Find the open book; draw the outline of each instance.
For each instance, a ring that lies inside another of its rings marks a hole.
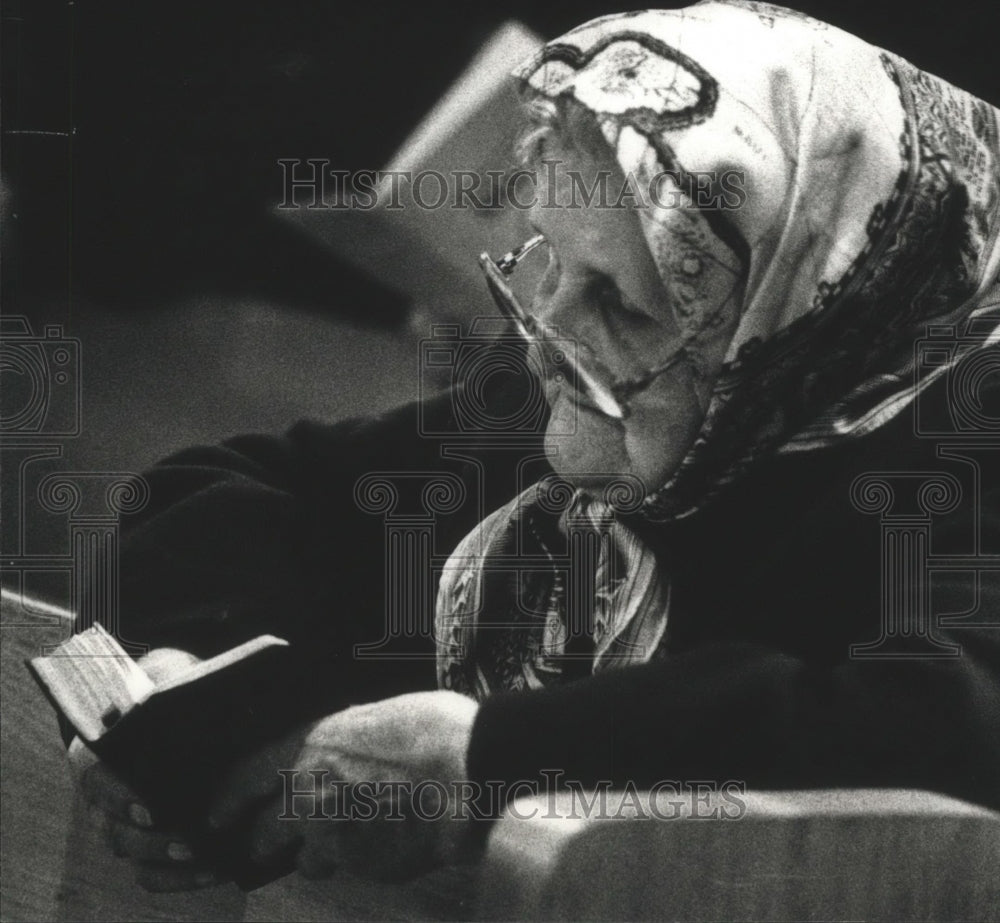
[[[208,829],[207,815],[234,761],[283,736],[303,722],[342,707],[330,694],[316,694],[330,682],[327,676],[321,685],[284,640],[266,634],[191,667],[166,683],[156,684],[105,629],[97,625],[70,638],[48,655],[31,659],[27,665],[64,722],[145,801],[157,826],[184,834],[203,858],[246,890],[263,884],[291,870],[291,854],[264,869],[249,860],[247,830],[240,827],[220,832]],[[289,714],[289,702],[296,703],[295,714]]]
[[[211,659],[200,661],[168,682],[156,685],[136,662],[128,656],[117,641],[98,623],[89,629],[72,636],[48,656],[36,657],[28,662],[29,668],[53,704],[82,740],[89,744],[97,743],[123,719],[155,696],[163,696],[180,687],[201,681],[219,671],[257,656],[273,646],[287,646],[287,642],[271,635],[261,636]]]

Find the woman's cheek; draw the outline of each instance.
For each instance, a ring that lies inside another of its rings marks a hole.
[[[626,423],[625,447],[632,466],[632,472],[642,480],[648,493],[660,489],[674,473],[696,439],[704,418],[704,412],[696,394],[695,381],[689,369],[681,367],[655,384],[641,398],[633,403],[630,416]]]
[[[576,404],[570,397],[560,394],[553,402],[545,440],[545,445],[550,464],[560,474],[578,486],[585,487],[592,483],[602,483],[622,473],[633,473],[625,446],[625,433],[620,424]]]
[[[659,490],[671,477],[691,447],[702,424],[704,412],[697,398],[694,378],[690,369],[682,366],[658,381],[630,404],[630,416],[622,424],[578,405],[562,391],[554,395],[546,437],[546,449],[550,463],[556,471],[579,486],[600,485],[618,475],[627,474],[640,479],[647,494]]]
[[[642,481],[647,494],[654,492],[662,487],[676,470],[696,438],[699,426],[691,415],[676,417],[663,413],[649,413],[638,409],[627,423],[625,444],[631,467],[631,472]]]

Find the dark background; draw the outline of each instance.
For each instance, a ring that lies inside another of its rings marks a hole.
[[[28,316],[36,334],[54,323],[79,346],[81,433],[56,441],[62,455],[20,470],[8,457],[2,473],[5,518],[29,525],[22,553],[64,552],[66,521],[37,506],[37,482],[50,471],[135,471],[190,443],[213,442],[240,431],[280,432],[299,417],[335,418],[377,411],[419,395],[419,330],[407,322],[402,300],[272,214],[281,192],[280,157],[322,157],[343,170],[380,169],[501,21],[517,18],[547,38],[612,9],[607,0],[407,5],[268,0],[151,2],[147,0],[5,0],[3,10],[2,190],[3,312]],[[955,0],[932,4],[886,0],[792,0],[795,6],[909,58],[917,64],[997,103],[996,0]],[[4,372],[3,403],[20,400],[17,377]],[[5,526],[3,552],[13,542]]]
[[[3,5],[3,173],[13,198],[4,227],[4,307],[15,312],[21,299],[42,293],[62,298],[88,298],[132,312],[172,294],[213,291],[295,305],[378,324],[399,321],[402,305],[268,214],[280,187],[276,158],[320,156],[347,170],[380,167],[499,22],[516,17],[547,38],[616,7],[605,0],[395,5],[265,0],[195,2],[7,0]],[[838,25],[996,103],[997,84],[995,0],[929,3],[888,0],[792,0],[791,5]],[[23,131],[73,132],[70,136],[14,134]]]

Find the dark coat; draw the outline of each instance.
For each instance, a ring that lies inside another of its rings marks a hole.
[[[883,633],[883,589],[916,581],[915,574],[886,574],[881,517],[859,510],[849,491],[858,475],[873,472],[948,472],[958,479],[963,494],[954,511],[930,517],[932,555],[970,556],[979,527],[980,556],[1000,555],[1000,476],[996,440],[965,439],[979,464],[981,497],[974,497],[974,464],[937,453],[948,440],[918,435],[928,419],[947,429],[947,390],[943,380],[920,399],[921,428],[909,410],[875,433],[836,449],[773,458],[691,518],[670,524],[640,526],[674,573],[669,655],[663,660],[588,677],[554,689],[497,695],[484,703],[476,720],[469,757],[471,775],[480,780],[538,779],[541,770],[558,769],[577,782],[649,785],[660,780],[735,780],[756,788],[909,787],[936,790],[1000,809],[1000,570],[940,569],[931,580],[932,612],[969,615],[892,642],[895,659],[851,656],[852,646],[877,641]],[[480,517],[514,495],[518,459],[541,454],[538,435],[520,438],[521,450],[467,449],[470,459],[441,458],[441,448],[456,440],[425,433],[458,429],[452,414],[454,392],[423,405],[336,424],[298,423],[282,438],[248,436],[176,454],[147,473],[153,502],[126,524],[121,562],[123,635],[130,640],[210,654],[266,631],[289,639],[332,703],[371,700],[435,685],[432,640],[393,638],[387,651],[426,654],[425,659],[356,660],[353,645],[378,640],[384,633],[386,525],[382,517],[362,510],[353,495],[357,481],[369,472],[452,472],[464,480],[471,500],[435,521],[436,554],[447,554]],[[515,390],[491,396],[498,412],[526,398]],[[898,502],[904,505],[915,478],[897,476]],[[993,375],[984,399],[1000,404],[1000,384]],[[301,702],[288,701],[289,725],[302,714]]]

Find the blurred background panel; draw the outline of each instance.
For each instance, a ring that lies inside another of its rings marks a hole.
[[[610,10],[606,0],[386,4],[264,0],[174,0],[3,0],[2,290],[4,315],[26,315],[36,336],[51,324],[79,345],[81,431],[60,441],[61,457],[35,463],[33,470],[137,470],[190,443],[216,440],[244,430],[279,432],[300,416],[330,419],[384,409],[445,381],[421,382],[418,345],[433,316],[467,316],[492,307],[473,279],[464,290],[441,283],[439,312],[412,317],[405,282],[411,267],[434,277],[419,239],[401,232],[383,278],[360,269],[314,230],[280,218],[275,208],[283,194],[282,158],[322,158],[341,171],[375,170],[388,165],[498,28],[511,21],[544,38]],[[963,0],[931,5],[901,0],[791,0],[792,5],[846,28],[996,102],[993,0]],[[35,531],[38,553],[65,541],[64,527],[34,509],[21,517]],[[19,490],[17,465],[6,464],[2,475],[6,502]],[[21,398],[6,372],[5,406]]]
[[[7,0],[3,4],[3,171],[7,193],[4,280],[7,296],[25,297],[40,290],[62,298],[89,298],[130,312],[157,306],[170,295],[214,291],[386,326],[399,321],[403,307],[322,247],[277,221],[269,210],[281,196],[280,158],[320,157],[347,171],[382,168],[497,27],[513,18],[545,38],[615,8],[605,0],[444,4],[335,3],[316,0],[232,0],[153,2],[142,0]],[[790,4],[909,57],[917,64],[995,102],[997,71],[987,40],[996,4],[988,0],[927,4],[902,0],[790,0]]]

